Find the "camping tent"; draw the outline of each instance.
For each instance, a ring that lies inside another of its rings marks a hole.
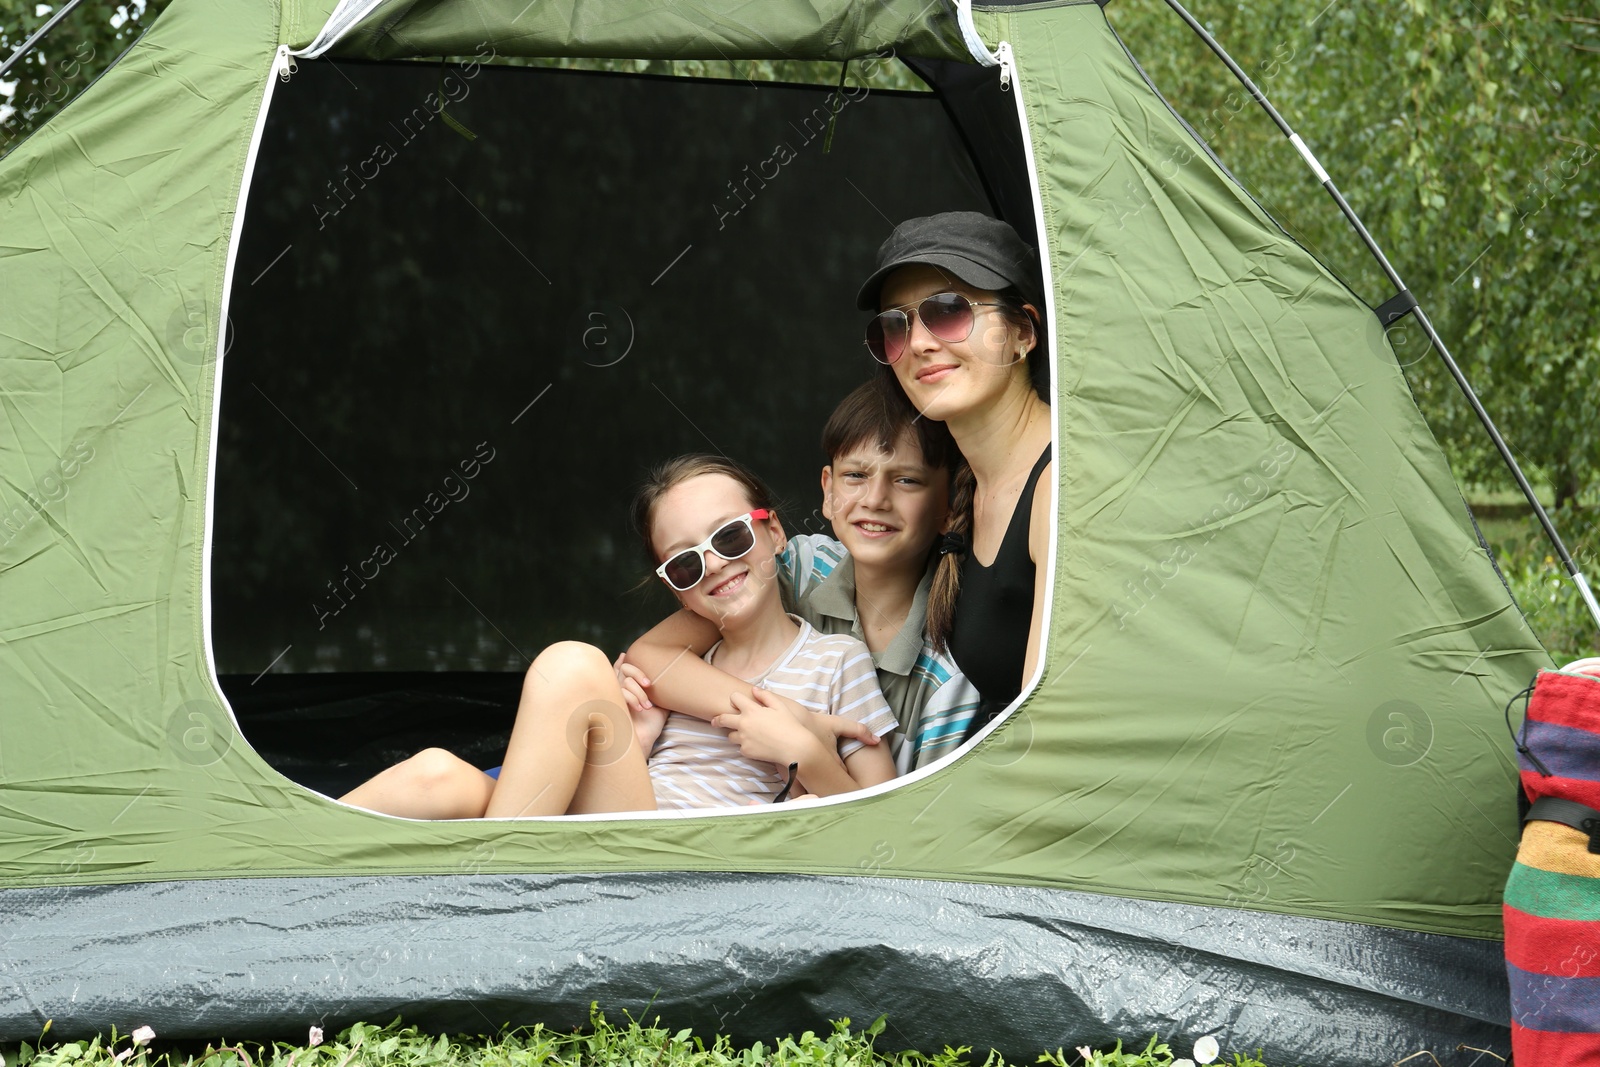
[[[896,1045],[989,1044],[1013,1055],[1121,1034],[1213,1032],[1278,1059],[1341,1065],[1506,1041],[1498,898],[1517,838],[1501,707],[1547,659],[1498,576],[1373,312],[1241,191],[1143,77],[1093,2],[954,9],[939,3],[617,3],[179,0],[93,87],[0,162],[0,708],[0,1038],[148,1022],[167,1036],[280,1032],[390,1014],[466,1030],[511,1020],[581,1023],[591,1000],[748,1036],[886,1011]],[[406,710],[443,728],[494,718],[505,674],[556,618],[601,612],[567,577],[637,573],[581,486],[591,447],[633,455],[627,420],[608,420],[600,394],[634,397],[682,435],[653,449],[737,433],[752,462],[785,463],[847,380],[795,381],[846,361],[850,291],[893,216],[977,203],[1039,243],[1047,282],[1058,490],[1046,648],[1038,678],[974,747],[890,785],[820,806],[714,814],[420,824],[349,810],[285,774]],[[494,67],[527,56],[842,60],[893,53],[929,81],[931,96],[792,90]],[[624,359],[560,337],[589,337],[588,300],[642,348]],[[684,160],[709,160],[698,200],[640,194],[642,180],[681,181]],[[890,190],[868,186],[886,148],[919,154]],[[541,182],[591,160],[565,187],[601,197],[577,209]],[[844,315],[816,336],[785,332],[824,305]],[[363,568],[375,536],[392,544],[382,581]],[[710,330],[760,296],[749,330]],[[638,277],[583,273],[592,256]],[[810,204],[825,175],[839,198]]]

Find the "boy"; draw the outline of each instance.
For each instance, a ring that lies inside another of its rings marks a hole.
[[[924,766],[958,747],[978,703],[978,694],[947,655],[931,649],[924,635],[927,598],[936,557],[931,553],[948,513],[949,464],[956,451],[943,425],[919,418],[893,382],[879,376],[850,393],[835,410],[823,431],[822,510],[837,539],[815,534],[791,537],[779,558],[780,576],[799,616],[823,633],[847,633],[863,641],[871,652],[881,688],[899,724],[890,742],[898,773]],[[647,752],[662,706],[705,718],[750,707],[750,687],[698,659],[715,639],[715,629],[681,611],[636,640],[619,667]],[[849,719],[837,719],[826,726],[848,730]]]

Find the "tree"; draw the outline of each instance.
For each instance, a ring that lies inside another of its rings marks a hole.
[[[0,156],[48,120],[114,62],[164,8],[169,0],[135,0],[113,7],[102,0],[88,0],[68,14],[0,83]],[[10,57],[61,5],[38,3],[34,0],[0,0],[0,57]]]
[[[1593,253],[1594,216],[1600,201],[1600,135],[1591,113],[1600,95],[1600,18],[1576,15],[1541,0],[1498,0],[1481,7],[1470,0],[1335,0],[1320,9],[1282,0],[1233,5],[1207,4],[1194,9],[1318,155],[1426,310],[1531,476],[1548,481],[1558,506],[1574,501],[1596,481],[1600,434],[1585,395],[1600,370],[1600,261]],[[1109,13],[1159,87],[1269,210],[1375,305],[1393,292],[1296,155],[1220,64],[1159,0],[1120,0]],[[1422,410],[1465,481],[1510,484],[1498,456],[1440,361],[1424,347],[1415,327],[1398,327],[1391,335]]]

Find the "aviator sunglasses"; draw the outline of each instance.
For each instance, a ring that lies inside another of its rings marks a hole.
[[[879,362],[892,365],[904,354],[910,334],[910,313],[915,313],[929,332],[942,342],[953,343],[964,341],[970,336],[975,324],[975,307],[1004,306],[996,302],[974,302],[958,292],[944,292],[931,295],[917,303],[881,312],[867,324],[865,342],[873,357]]]
[[[755,543],[752,520],[767,520],[771,515],[770,509],[757,509],[731,520],[717,529],[702,543],[674,554],[654,570],[670,587],[679,592],[687,591],[697,585],[705,575],[703,552],[709,549],[725,560],[731,561],[739,559],[751,551]]]

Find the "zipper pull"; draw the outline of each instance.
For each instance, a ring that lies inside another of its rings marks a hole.
[[[297,64],[287,45],[283,45],[278,48],[275,63],[275,69],[281,81],[287,83],[292,75],[297,72]]]
[[[994,53],[1000,67],[1000,87],[1002,91],[1009,91],[1014,71],[1014,59],[1009,41],[1000,41]]]

